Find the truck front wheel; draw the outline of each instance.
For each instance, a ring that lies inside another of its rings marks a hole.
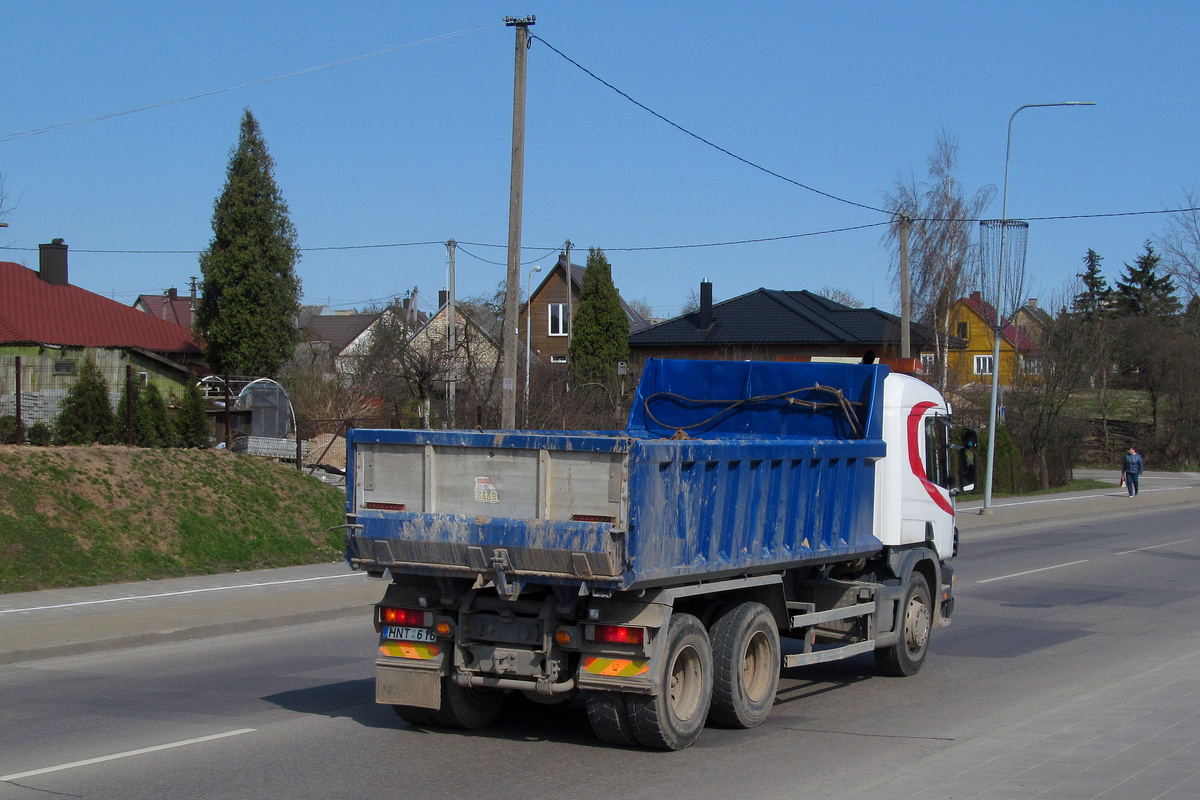
[[[902,677],[915,674],[920,668],[926,656],[933,617],[933,610],[928,582],[920,572],[914,570],[909,576],[903,601],[898,610],[901,617],[896,623],[902,625],[901,635],[895,644],[875,650],[877,666],[884,675]]]
[[[767,606],[757,602],[747,602],[736,606],[721,616],[709,630],[713,648],[714,684],[710,717],[716,724],[728,727],[749,728],[762,724],[771,711],[778,686],[780,659],[780,638],[774,618]]]
[[[628,694],[626,698],[631,726],[639,743],[646,747],[664,750],[681,750],[693,744],[703,729],[711,702],[713,686],[713,662],[712,651],[707,631],[694,615],[679,613],[670,619],[662,660],[659,664],[661,692],[652,696]]]

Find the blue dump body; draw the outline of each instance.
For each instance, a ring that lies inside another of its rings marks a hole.
[[[649,360],[644,370],[625,432],[523,432],[352,430],[347,437],[349,454],[348,511],[357,528],[348,543],[347,558],[357,567],[451,577],[490,574],[500,548],[507,575],[529,582],[629,589],[776,571],[806,563],[836,561],[877,552],[882,546],[873,533],[874,462],[886,454],[882,433],[882,389],[887,367],[837,364]],[[389,457],[405,475],[392,478],[385,468]],[[464,498],[463,482],[473,480],[474,495]]]

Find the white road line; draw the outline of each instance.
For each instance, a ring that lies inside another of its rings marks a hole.
[[[250,728],[237,730],[160,745],[89,759],[48,767],[0,776],[0,781],[13,781],[39,775],[105,762],[153,752],[186,746],[253,732],[257,729]]]
[[[0,614],[55,609],[160,598],[237,589],[254,588],[353,577],[364,578],[366,573],[354,573],[348,572],[346,574],[256,583],[243,584],[195,589],[136,596],[103,599],[25,608],[0,609]]]
[[[1165,547],[1186,543],[1192,541],[1191,538],[1182,540],[1150,546],[1114,553],[1117,555],[1121,555],[1128,554]]]
[[[1088,563],[1089,559],[1084,559],[1062,564],[1035,569],[1025,571],[976,581],[977,584],[983,584],[1016,577],[1067,567],[1084,563]]]

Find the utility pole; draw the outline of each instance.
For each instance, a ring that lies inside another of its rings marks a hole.
[[[901,309],[900,357],[904,359],[911,358],[911,340],[910,336],[911,318],[911,296],[909,262],[909,235],[912,218],[902,214],[899,221],[900,275]]]
[[[448,252],[448,303],[447,312],[448,322],[447,335],[449,378],[447,385],[447,413],[450,428],[456,428],[455,403],[457,368],[457,341],[456,318],[455,279],[455,260],[456,240],[450,239],[446,244]]]
[[[502,418],[501,427],[507,429],[516,428],[517,347],[519,331],[520,275],[524,149],[526,77],[527,51],[530,45],[528,27],[536,22],[533,15],[526,18],[507,17],[505,24],[516,29],[514,78],[514,90],[509,232],[503,338]]]
[[[567,333],[568,357],[568,368],[569,366],[569,355],[573,332],[573,280],[571,264],[571,258],[572,242],[568,239],[565,243],[564,249],[565,253],[565,272],[567,296],[566,303],[566,318],[565,322]]]

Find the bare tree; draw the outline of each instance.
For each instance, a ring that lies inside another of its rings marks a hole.
[[[884,240],[887,244],[898,246],[901,226],[906,219],[910,225],[910,277],[913,317],[935,330],[935,377],[944,392],[947,388],[947,346],[951,332],[950,306],[976,282],[973,233],[978,217],[990,202],[995,192],[995,186],[980,187],[969,199],[955,176],[958,164],[958,139],[943,129],[935,138],[934,147],[928,159],[926,179],[920,182],[911,174],[898,173],[892,191],[885,195],[885,206],[894,216]],[[898,256],[895,260],[898,284]]]
[[[862,300],[855,295],[851,291],[827,285],[820,288],[817,292],[820,296],[849,307],[854,308],[863,308],[865,305]]]
[[[1194,188],[1184,192],[1184,208],[1191,209],[1170,215],[1166,228],[1158,238],[1166,270],[1178,280],[1180,286],[1191,296],[1200,295],[1200,210],[1200,193]]]

